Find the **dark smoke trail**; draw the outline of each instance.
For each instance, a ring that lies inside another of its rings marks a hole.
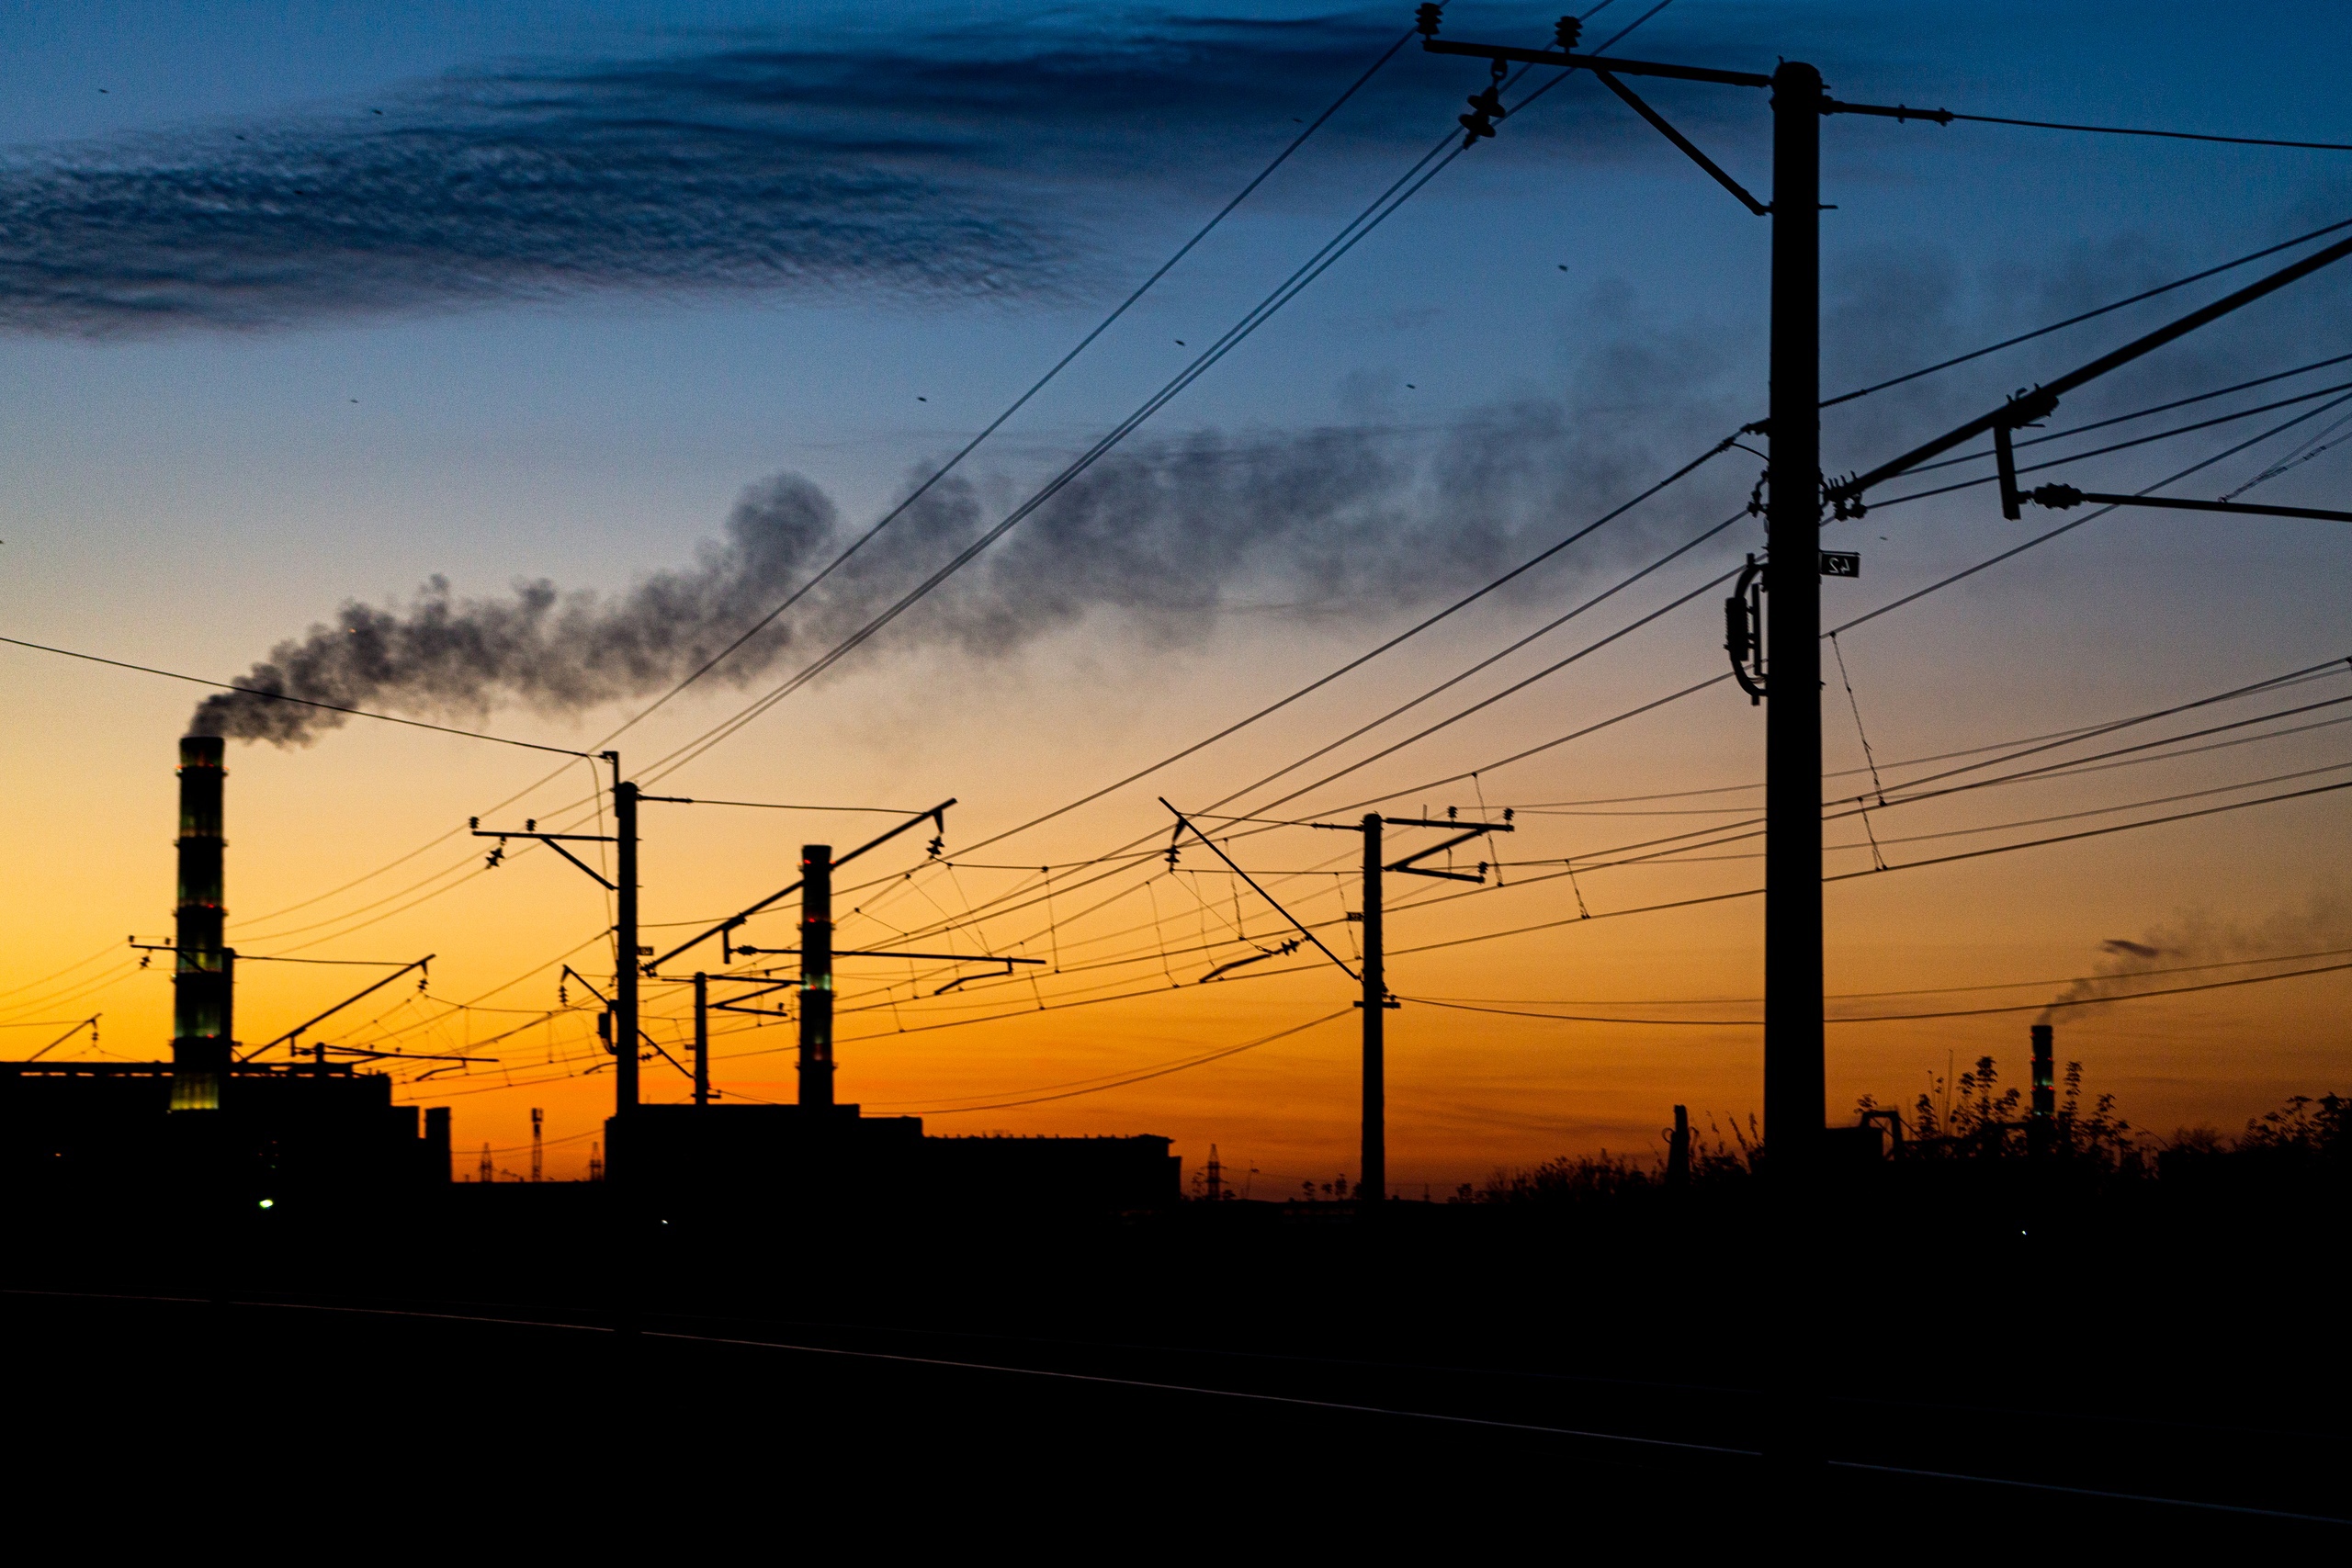
[[[2037,1020],[2049,1024],[2071,1003],[2133,994],[2140,980],[2154,972],[2200,964],[2284,958],[2324,949],[2352,946],[2352,901],[2337,891],[2316,892],[2302,908],[2282,911],[2249,927],[2195,911],[2148,931],[2142,940],[2106,939],[2095,974],[2066,987]]]
[[[1641,484],[1661,466],[1646,449],[1622,444],[1568,401],[1529,397],[1435,434],[1374,425],[1227,438],[1209,432],[1134,448],[1105,460],[892,629],[896,647],[949,645],[969,659],[1001,658],[1049,633],[1107,615],[1116,635],[1166,647],[1201,641],[1241,596],[1374,616],[1487,579]],[[502,701],[560,716],[663,690],[702,665],[830,560],[845,536],[832,502],[808,479],[786,473],[748,490],[694,567],[660,573],[618,594],[563,593],[548,581],[523,581],[505,598],[460,598],[437,577],[403,607],[345,603],[333,622],[277,646],[229,692],[198,707],[193,732],[305,745],[345,716],[269,700],[272,693],[357,707],[480,717]],[[797,607],[719,665],[713,677],[739,685],[767,673],[793,649],[827,647],[994,521],[977,487],[958,479],[939,485]],[[1748,476],[1708,470],[1651,516],[1667,526],[1724,505]],[[1580,547],[1582,566],[1602,570],[1645,547],[1638,516]],[[1687,407],[1657,411],[1679,440],[1691,423]],[[1690,384],[1650,365],[1650,383],[1681,391]],[[1615,353],[1604,358],[1611,380],[1627,364]]]

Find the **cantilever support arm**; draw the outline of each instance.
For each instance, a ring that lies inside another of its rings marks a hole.
[[[1643,118],[1735,197],[1755,216],[1769,216],[1771,209],[1746,189],[1611,72],[1596,68],[1592,73],[1611,91]]]
[[[2307,519],[2352,523],[2352,511],[2324,509],[2086,491],[2064,484],[2044,484],[2019,496],[2045,508],[2064,509],[2086,503],[2216,513],[2226,514]]]
[[[2062,396],[2278,289],[2352,254],[2352,238],[2346,238],[2098,357],[1872,469],[1830,486],[1827,492],[1841,516],[1849,514],[1868,489],[1905,472],[1978,435],[2027,424],[2054,411]]]
[[[1476,876],[1450,871],[1433,871],[1421,868],[1416,863],[1474,840],[1484,837],[1490,830],[1483,824],[1389,864],[1383,869],[1391,872],[1476,883],[1484,883],[1483,874]]]
[[[1270,895],[1218,846],[1194,824],[1163,796],[1159,801],[1176,818],[1180,831],[1188,829],[1274,908],[1335,964],[1352,978],[1362,977],[1341,960],[1307,928]]]
[[[794,883],[758,901],[644,964],[643,971],[650,975],[667,962],[715,937],[740,928],[748,919],[799,889],[803,883],[797,878]],[[831,863],[835,869],[878,847],[927,820],[933,823],[936,838],[944,838],[944,813],[958,802],[953,796],[932,808],[920,813]]]
[[[1564,52],[1555,49],[1535,50],[1521,47],[1459,42],[1426,37],[1423,47],[1426,52],[1572,69],[1581,68],[1626,75],[1640,75],[1756,88],[1770,88],[1773,84],[1770,75]]]
[[[564,846],[564,841],[615,842],[618,840],[608,836],[552,834],[531,831],[498,831],[475,829],[472,832],[473,837],[497,838],[503,844],[507,839],[519,837],[535,840],[547,845],[609,891],[617,891],[616,885],[591,867]]]
[[[424,969],[436,954],[429,955],[403,965],[340,1002],[247,1053],[239,1061],[250,1061],[279,1043],[295,1039],[320,1022],[414,970]]]

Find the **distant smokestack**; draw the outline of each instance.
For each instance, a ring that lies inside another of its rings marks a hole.
[[[218,737],[190,736],[180,740],[180,795],[175,924],[174,1084],[170,1108],[173,1111],[218,1110],[232,1044],[233,956],[224,948],[223,786],[225,741]]]
[[[2052,1131],[2055,1102],[2054,1089],[2053,1027],[2049,1024],[2031,1025],[2031,1096],[2028,1130],[2030,1153],[2038,1156],[2047,1150]]]

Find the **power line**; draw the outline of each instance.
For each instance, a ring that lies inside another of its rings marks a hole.
[[[2256,985],[2294,978],[2352,970],[2352,961],[2286,972],[2094,997],[1973,1008],[1825,1018],[1828,1024],[1851,1024],[1917,1021],[2049,1011],[2060,1007],[2084,1007]],[[1553,1021],[1658,1027],[1761,1027],[1761,1020],[1734,1019],[1685,1020],[1569,1015],[1403,996],[1399,999],[1454,1010],[1539,1019]]]
[[[1451,141],[1450,136],[1419,160],[1335,237],[1190,364],[999,522],[897,600],[825,653],[731,717],[657,762],[648,778],[658,781],[729,738],[870,639],[1073,482],[1323,274],[1462,152],[1458,147],[1421,175],[1422,167]]]
[[[2033,473],[2184,434],[2334,393],[2342,393],[2332,400],[2280,424],[2208,461],[2217,461],[2351,401],[2352,392],[2344,391],[2350,382],[2311,393],[2097,448],[2017,468],[2015,474]],[[1873,509],[1976,487],[1996,481],[1996,474],[1889,498],[1873,505]]]
[[[355,707],[181,673],[17,638],[0,637],[0,643],[189,683],[413,728],[514,747],[578,758],[592,754],[360,709]]]
[[[2110,835],[2352,789],[2352,781],[2138,821],[1915,861],[1890,863],[1885,868],[1824,875],[1824,883],[1834,883],[1940,865]],[[1408,948],[1391,950],[1392,956],[1446,949],[1577,924],[1581,921],[1676,909],[1762,896],[1763,888],[1740,889],[1545,921],[1474,936],[1440,941]]]
[[[2103,505],[2004,551],[1848,621],[1831,630],[1837,633],[1849,631],[2030,550],[2117,510],[2114,505]],[[2163,479],[2133,493],[2150,495],[2309,419],[2324,409],[2296,417]]]
[[[2250,264],[2352,226],[2350,218],[2084,312],[1921,368],[1828,399],[1820,405],[1825,410],[1945,370],[2097,318]]]
[[[605,738],[608,741],[653,713],[735,652],[840,568],[884,529],[924,496],[1026,405],[1177,265],[1288,160],[1416,35],[1408,28],[1226,204],[1112,310],[976,435],[811,578],[743,633],[671,689]]]
[[[1036,492],[931,576],[812,663],[699,739],[659,761],[650,777],[657,779],[684,765],[740,730],[876,634],[1075,479],[1197,379],[1319,277],[1469,149],[1475,138],[1454,147],[1451,130],[1371,204],[1191,364]],[[1663,0],[1611,39],[1621,39],[1663,9],[1670,0]],[[1510,110],[1515,114],[1563,78],[1555,78]]]
[[[1235,1045],[1136,1073],[1109,1083],[984,1104],[924,1109],[913,1114],[938,1116],[1015,1108],[1100,1093],[1205,1066],[1347,1017],[1351,1010],[1343,1010]]]
[[[2202,393],[2174,400],[2044,435],[2014,441],[2013,446],[2018,449],[2060,440],[2268,384],[2352,360],[2352,354],[2335,355]],[[1987,451],[1921,466],[1910,471],[1917,472],[1993,457],[1993,452]],[[2342,388],[2322,389],[2315,396]]]
[[[2335,383],[2290,397],[2108,446],[2070,454],[2014,470],[2018,473],[2031,472],[2182,435],[2352,389],[2352,381]],[[2075,430],[2056,433],[2013,445],[2014,449],[2065,439],[2099,428],[2142,417],[2163,409],[2219,396],[2240,389],[2232,388],[2105,421]],[[1993,458],[1995,453],[1988,450],[1917,466],[1910,473],[1926,472]]]
[[[771,612],[658,699],[600,739],[593,750],[600,750],[679,694],[784,614],[967,458],[1026,404],[1196,247],[1341,107],[1415,35],[1409,29],[1297,135],[1284,149],[1164,263],[986,427],[825,567]],[[456,835],[454,829],[345,886],[357,886]],[[491,808],[503,809],[561,774],[549,773]],[[334,896],[329,892],[306,902]]]
[[[1949,119],[2036,129],[2292,149],[2352,152],[2352,144],[2187,132],[2161,130],[2045,121],[1941,111]]]
[[[1373,797],[1367,800],[1353,803],[1350,806],[1337,808],[1341,810],[1351,809],[1358,806],[1377,804],[1381,801],[1396,797],[1401,795],[1408,795],[1432,788],[1441,787],[1446,784],[1459,782],[1469,777],[1475,773],[1489,772],[1510,763],[1524,760],[1540,752],[1584,737],[1600,728],[1611,726],[1657,708],[1722,682],[1729,679],[1728,674],[1714,677],[1689,687],[1668,696],[1623,712],[1593,725],[1588,726],[1566,735],[1540,744],[1486,765],[1481,768],[1453,775],[1443,779],[1434,780],[1408,790],[1394,792]],[[2036,539],[2000,554],[1984,562],[1965,570],[1904,599],[1896,601],[1830,630],[1823,635],[1831,636],[1848,630],[1891,610],[1901,606],[1967,577],[1992,565],[2002,561],[2058,536],[2097,516],[2105,514],[2101,512],[2095,512],[2052,530]],[[2299,421],[2290,421],[2250,440],[2195,465],[2150,488],[2151,490],[2159,489],[2227,457],[2272,434]],[[1034,819],[1030,822],[995,836],[988,840],[981,840],[982,844],[993,843],[1015,832],[1019,832],[1050,818],[1057,812]],[[1241,794],[1247,794],[1245,790],[1227,796],[1216,802],[1213,803],[1212,809],[1228,803]],[[1289,800],[1297,798],[1298,795],[1307,791],[1300,791],[1283,797],[1271,804],[1276,806],[1285,803]],[[1086,798],[1098,798],[1121,785],[1114,784]],[[1327,778],[1315,785],[1306,786],[1308,790],[1320,786],[1320,783],[1328,783],[1331,780]],[[1377,755],[1385,756],[1398,748],[1393,747]],[[1684,599],[1678,603],[1687,603],[1690,595],[1686,595]],[[1645,619],[1655,619],[1661,611]],[[1336,774],[1331,777],[1343,776],[1344,772],[1354,770],[1343,770],[1342,774]],[[1394,646],[1393,640],[1390,645],[1384,645],[1384,651],[1385,646]],[[1366,761],[1377,761],[1377,757]],[[1423,731],[1424,736],[1431,731]],[[1401,744],[1411,744],[1410,740]],[[1668,610],[1677,606],[1669,605]],[[1131,842],[1138,842],[1141,840],[1132,840]],[[1435,728],[1444,728],[1442,725]],[[1065,807],[1064,810],[1070,809]],[[2300,417],[2311,417],[2307,415]],[[1616,635],[1622,636],[1622,632]]]

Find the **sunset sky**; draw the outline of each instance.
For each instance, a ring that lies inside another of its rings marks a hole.
[[[930,961],[842,960],[839,1097],[949,1132],[1159,1133],[1276,1194],[1356,1170],[1354,983],[1313,947],[1201,979],[1299,933],[1194,840],[1169,864],[1172,802],[1350,964],[1359,841],[1304,823],[1513,811],[1485,884],[1390,878],[1390,1179],[1411,1197],[1568,1152],[1654,1152],[1676,1102],[1726,1136],[1760,1105],[1760,909],[1759,886],[1763,715],[1724,673],[1721,576],[1762,546],[1756,455],[1736,447],[1472,606],[1228,739],[1153,766],[1365,654],[1645,491],[1763,412],[1768,230],[1591,80],[1567,79],[1455,162],[1036,514],[807,686],[751,712],[1116,429],[1435,146],[1485,67],[1407,48],[1058,378],[838,574],[701,681],[639,716],[976,436],[1250,180],[1409,26],[1411,8],[357,4],[22,7],[0,17],[0,636],[222,682],[285,645],[346,680],[350,630],[455,623],[430,668],[334,700],[568,751],[614,747],[651,794],[858,811],[644,807],[644,940],[662,948],[794,879],[802,843],[848,847],[952,796],[941,859],[913,832],[839,874],[839,945],[1043,958],[1012,980]],[[2052,1000],[2235,981],[2352,962],[2351,791],[2352,673],[2346,525],[2128,511],[2095,520],[1847,631],[1826,661],[1828,1110],[1911,1099],[1987,1053],[2021,1079],[2028,1026]],[[488,869],[466,820],[599,831],[593,769],[567,757],[359,718],[230,746],[228,901],[241,954],[433,964],[337,1017],[329,1042],[475,1060],[395,1066],[402,1102],[452,1105],[462,1172],[486,1142],[509,1170],[544,1106],[550,1175],[580,1175],[612,1095],[575,967],[604,987],[614,966],[604,890],[540,850]],[[1869,386],[2352,218],[2352,153],[1841,117],[1824,123],[1825,389]],[[2343,6],[1673,2],[1616,52],[1753,71],[1813,60],[1839,96],[2018,118],[2348,142]],[[122,945],[170,932],[175,748],[204,687],[0,645],[10,700],[0,786],[0,1054],[19,1057],[101,1012],[52,1054],[167,1055],[169,983]],[[2347,279],[2323,273],[2066,400],[2051,433],[2276,378],[2041,449],[2034,461],[2282,404],[2039,476],[2130,491],[2274,431],[2166,493],[2352,507]],[[2234,1126],[2292,1094],[2352,1089],[2351,970],[2057,1010],[2059,1053],[2141,1127]],[[2294,257],[2308,245],[1826,413],[1826,466],[1860,469]],[[1979,486],[1831,525],[1863,573],[1823,587],[1825,623],[1840,626],[2086,515],[2032,509],[2011,524]],[[1740,180],[1770,196],[1766,96],[1658,82],[1644,94]],[[368,982],[366,967],[245,963],[238,1032],[257,1043]],[[713,1044],[718,1087],[744,1100],[793,1097],[791,1024],[730,1014]],[[1454,0],[1446,36],[1542,45],[1551,12]],[[689,993],[649,983],[649,1030],[684,1061]],[[1925,866],[1916,863],[2222,807],[2193,818]],[[1874,492],[1878,502],[1990,471],[1976,459]],[[1596,42],[1651,8],[1614,0],[1588,24]],[[790,946],[791,900],[741,934]],[[655,1058],[647,1098],[684,1099],[685,1078]]]

